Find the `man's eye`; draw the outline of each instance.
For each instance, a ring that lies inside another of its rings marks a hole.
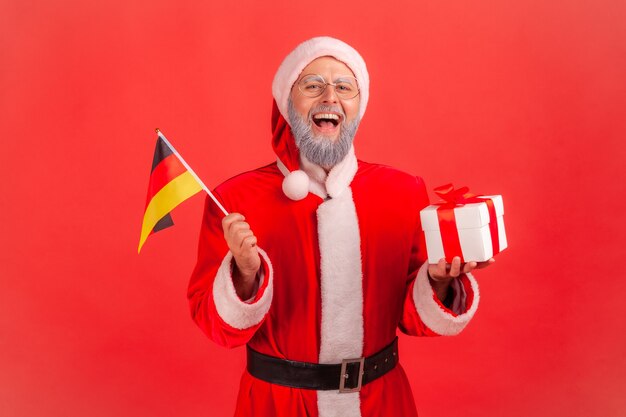
[[[305,89],[312,91],[314,91],[322,88],[322,84],[316,83],[310,83],[305,86]]]
[[[343,83],[338,83],[336,87],[337,90],[343,92],[349,92],[353,91],[353,86],[349,85],[351,84]]]

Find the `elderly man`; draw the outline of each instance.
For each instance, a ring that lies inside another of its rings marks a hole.
[[[457,335],[476,312],[479,297],[477,285],[469,272],[492,262],[462,264],[457,257],[452,263],[425,264],[425,249],[418,212],[429,203],[423,180],[385,166],[357,161],[352,143],[369,98],[369,79],[364,60],[352,47],[334,38],[320,37],[302,43],[284,59],[274,78],[273,145],[278,161],[235,177],[217,187],[216,194],[233,213],[223,218],[208,200],[201,230],[197,265],[191,278],[188,294],[193,318],[211,339],[227,348],[247,344],[247,368],[242,377],[235,416],[318,416],[322,417],[417,416],[408,379],[398,361],[396,329],[413,336]]]

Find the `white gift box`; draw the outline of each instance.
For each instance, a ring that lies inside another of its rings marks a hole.
[[[487,203],[470,203],[453,207],[462,254],[448,253],[447,261],[450,262],[453,256],[462,256],[465,262],[473,261],[480,262],[486,261],[494,256],[491,235],[489,225],[490,221],[496,221],[498,234],[499,250],[504,250],[507,246],[503,217],[504,211],[502,198],[498,195],[480,197],[492,200],[496,214],[496,219],[490,219]],[[437,210],[442,205],[431,205],[420,211],[422,227],[425,237],[429,264],[436,264],[442,258],[446,257],[444,246],[441,235]]]

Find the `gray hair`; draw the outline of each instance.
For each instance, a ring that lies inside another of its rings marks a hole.
[[[297,146],[301,154],[308,160],[327,169],[331,168],[343,160],[348,153],[352,145],[360,120],[358,116],[351,122],[346,122],[346,118],[344,113],[340,106],[330,106],[322,104],[315,106],[306,117],[299,114],[295,108],[290,96],[288,102],[288,114],[289,122]],[[311,127],[312,119],[312,114],[319,112],[333,112],[340,113],[343,117],[343,122],[340,128],[339,137],[336,142],[322,136],[314,134]]]

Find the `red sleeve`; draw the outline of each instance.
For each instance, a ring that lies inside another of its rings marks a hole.
[[[478,286],[471,274],[465,274],[457,278],[465,294],[465,308],[461,314],[456,314],[441,303],[432,288],[428,279],[427,270],[428,266],[426,262],[427,256],[424,235],[421,229],[419,210],[415,214],[416,218],[412,244],[407,283],[402,317],[399,326],[400,330],[408,335],[423,336],[454,335],[460,333],[472,318],[477,308],[479,299]],[[419,205],[420,210],[429,205],[427,192],[423,180],[417,177]]]
[[[219,344],[228,347],[234,347],[247,343],[262,324],[271,305],[273,273],[270,260],[263,250],[259,248],[263,271],[263,279],[254,300],[247,302],[240,300],[235,291],[232,281],[232,265],[233,259],[224,238],[221,223],[223,215],[211,199],[207,196],[202,224],[200,232],[197,263],[192,274],[188,289],[188,298],[193,319],[208,337]],[[216,192],[216,197],[221,200]]]

